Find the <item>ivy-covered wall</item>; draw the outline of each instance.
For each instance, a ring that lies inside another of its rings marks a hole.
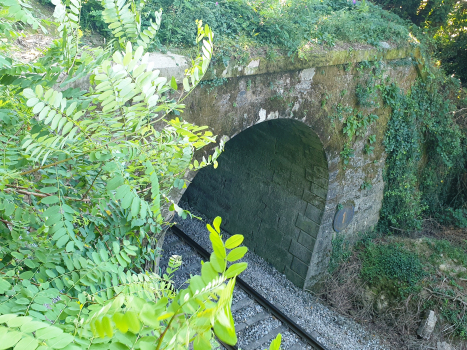
[[[267,150],[267,145],[273,141],[266,137],[256,139],[254,132],[263,122],[283,119],[288,122],[295,121],[307,126],[320,141],[326,159],[328,188],[325,197],[325,203],[311,255],[306,258],[307,272],[303,267],[299,274],[291,268],[291,256],[285,253],[283,261],[273,263],[280,271],[288,271],[293,281],[306,289],[312,288],[328,265],[331,242],[334,233],[333,222],[337,209],[343,206],[352,206],[355,212],[354,218],[342,232],[349,236],[372,228],[378,221],[384,189],[383,172],[386,157],[383,142],[391,110],[383,105],[378,88],[379,84],[395,81],[404,91],[409,88],[417,76],[417,67],[413,54],[417,51],[389,49],[378,53],[338,51],[312,56],[306,61],[284,63],[287,59],[281,58],[276,64],[259,59],[254,59],[244,67],[230,66],[221,71],[218,67],[206,81],[185,100],[187,107],[182,117],[199,125],[209,125],[219,137],[233,138],[226,145],[226,153],[217,170],[210,169],[197,180],[194,174],[189,174],[188,179],[195,179],[187,196],[198,203],[196,208],[212,215],[226,215],[225,229],[233,234],[240,233],[255,237],[252,244],[268,237],[267,224],[275,228],[274,215],[260,216],[259,207],[254,210],[257,221],[246,231],[233,221],[245,220],[238,209],[232,209],[232,203],[247,203],[254,187],[257,198],[266,198],[272,186],[262,186],[266,181],[247,175],[265,166],[260,162],[255,163],[252,159],[260,159],[253,153],[245,153],[245,147],[255,139],[259,149]],[[296,228],[290,228],[277,234],[277,242],[285,237],[298,240]],[[295,150],[285,152],[286,156],[276,156],[288,159],[290,164],[299,153],[300,144],[297,140]],[[234,177],[237,185],[228,185],[214,201],[215,191],[212,186],[222,186]],[[274,205],[282,203],[276,212],[287,212],[289,205],[287,201],[278,199]],[[294,216],[305,215],[305,207],[295,204]],[[257,253],[272,261],[274,253],[262,252],[260,247]],[[200,183],[212,189],[211,198],[207,190],[199,190]],[[308,163],[302,167],[312,166],[311,161],[304,158],[300,161]],[[294,168],[289,165],[292,176],[302,176],[294,173]],[[303,187],[296,191],[304,191],[308,185],[296,184]],[[279,197],[289,190],[278,193]],[[233,144],[243,144],[242,148]],[[286,133],[285,125],[282,132]]]

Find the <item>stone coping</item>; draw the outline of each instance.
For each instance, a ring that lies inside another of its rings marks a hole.
[[[218,78],[228,78],[300,70],[328,66],[340,65],[350,63],[355,63],[364,61],[387,60],[392,60],[413,57],[418,60],[420,57],[420,50],[418,46],[409,46],[393,48],[386,44],[386,48],[363,49],[322,51],[312,50],[306,53],[305,58],[278,56],[273,60],[269,60],[264,57],[253,57],[247,65],[240,65],[232,60],[230,64],[226,66],[222,63],[215,64],[205,75],[203,80],[212,80]],[[160,69],[161,75],[170,78],[173,76],[181,83],[185,71],[189,66],[189,59],[181,55],[175,54],[169,52],[165,54],[159,53],[150,53],[144,57],[144,63],[152,63],[154,68]]]

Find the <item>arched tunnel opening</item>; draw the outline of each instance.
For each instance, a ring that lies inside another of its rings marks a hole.
[[[303,287],[306,279],[325,206],[328,186],[328,170],[325,153],[321,141],[312,129],[300,121],[288,119],[276,119],[254,125],[234,137],[226,143],[225,150],[218,160],[218,168],[209,167],[200,170],[182,197],[189,205],[208,217],[222,216],[222,228],[230,234],[242,234],[245,238],[244,245],[271,264],[299,287]]]

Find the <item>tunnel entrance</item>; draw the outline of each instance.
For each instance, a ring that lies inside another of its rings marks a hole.
[[[216,170],[211,167],[200,170],[186,191],[182,199],[208,217],[222,216],[223,220],[223,229],[231,234],[244,234],[246,246],[271,264],[299,287],[303,287],[307,274],[325,206],[328,186],[328,169],[324,149],[317,135],[306,125],[299,121],[287,119],[276,119],[257,124],[245,130],[226,143],[224,152],[218,159],[219,165]]]

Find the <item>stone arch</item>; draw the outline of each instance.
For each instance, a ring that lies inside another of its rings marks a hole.
[[[284,274],[299,287],[306,287],[316,270],[315,264],[327,255],[327,247],[330,240],[329,228],[325,227],[330,225],[325,214],[328,194],[329,174],[325,151],[317,134],[308,126],[300,121],[292,119],[273,119],[256,124],[239,133],[226,144],[224,153],[220,156],[218,169],[208,167],[199,171],[184,194],[182,199],[210,218],[219,215],[223,218],[223,229],[232,234],[244,234],[245,244]]]

